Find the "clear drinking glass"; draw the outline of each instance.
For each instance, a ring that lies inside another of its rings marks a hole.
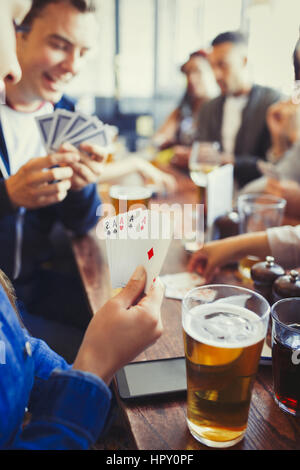
[[[269,228],[279,226],[281,225],[286,205],[286,200],[272,195],[260,194],[246,194],[238,197],[237,204],[240,220],[240,233],[245,233],[263,231]],[[256,256],[247,256],[240,261],[239,266],[239,271],[245,279],[250,279],[250,275],[251,267],[256,263],[260,261]]]
[[[300,298],[288,298],[276,302],[272,307],[272,363],[273,375],[274,397],[276,402],[282,410],[296,416],[300,416]]]
[[[194,142],[192,149],[190,158],[189,163],[189,169],[191,178],[194,183],[198,186],[199,190],[199,203],[205,205],[206,201],[206,197],[207,175],[209,173],[221,165],[221,159],[220,146],[218,142]]]
[[[252,388],[267,330],[270,308],[268,302],[260,295],[247,289],[226,285],[211,285],[193,289],[187,294],[182,303],[182,317],[187,377],[187,423],[191,433],[198,441],[211,447],[228,447],[234,445],[242,439],[246,432]]]

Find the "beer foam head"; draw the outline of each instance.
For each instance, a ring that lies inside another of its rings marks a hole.
[[[207,304],[194,307],[187,314],[183,316],[183,326],[187,334],[199,342],[207,344],[212,346],[224,348],[240,348],[249,346],[258,342],[264,338],[266,334],[266,324],[260,317],[253,312],[243,307],[219,302],[215,303]]]
[[[145,187],[139,186],[121,186],[115,185],[110,188],[110,197],[121,200],[128,200],[132,201],[137,200],[141,200],[149,198],[153,195],[151,189]]]

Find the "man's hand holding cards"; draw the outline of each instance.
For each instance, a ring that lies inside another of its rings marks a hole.
[[[106,219],[102,221],[106,240],[107,253],[111,279],[112,289],[125,287],[133,273],[138,266],[142,266],[146,269],[147,277],[145,288],[146,295],[159,275],[161,269],[167,254],[173,235],[171,223],[165,215],[160,212],[137,209],[136,211],[132,211],[112,217]]]
[[[111,134],[108,126],[104,125],[98,118],[94,116],[90,117],[82,113],[69,111],[61,109],[57,109],[54,113],[36,118],[40,133],[47,152],[50,153],[64,152],[79,153],[80,157],[80,161],[75,163],[72,167],[74,173],[71,182],[71,190],[80,190],[89,184],[97,182],[102,173],[104,164],[108,153],[108,147],[111,143]]]

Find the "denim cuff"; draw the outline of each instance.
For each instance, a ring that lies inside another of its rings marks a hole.
[[[66,371],[55,369],[47,381],[48,385],[44,390],[43,399],[35,404],[32,420],[49,420],[54,421],[70,428],[88,441],[88,445],[95,443],[103,428],[110,408],[111,392],[104,382],[95,375],[79,371],[70,370]]]

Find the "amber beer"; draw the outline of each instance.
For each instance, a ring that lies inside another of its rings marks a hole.
[[[147,209],[152,195],[151,189],[144,187],[134,186],[130,187],[124,186],[112,186],[110,189],[110,197],[115,210],[116,216],[120,213],[124,213],[130,210],[133,210],[138,208]]]
[[[252,388],[262,349],[266,332],[266,328],[257,315],[248,309],[236,305],[226,304],[226,298],[224,301],[210,304],[199,305],[195,307],[184,317],[183,322],[187,377],[187,420],[189,428],[193,436],[203,443],[213,447],[227,447],[233,445],[242,439],[246,431]]]

